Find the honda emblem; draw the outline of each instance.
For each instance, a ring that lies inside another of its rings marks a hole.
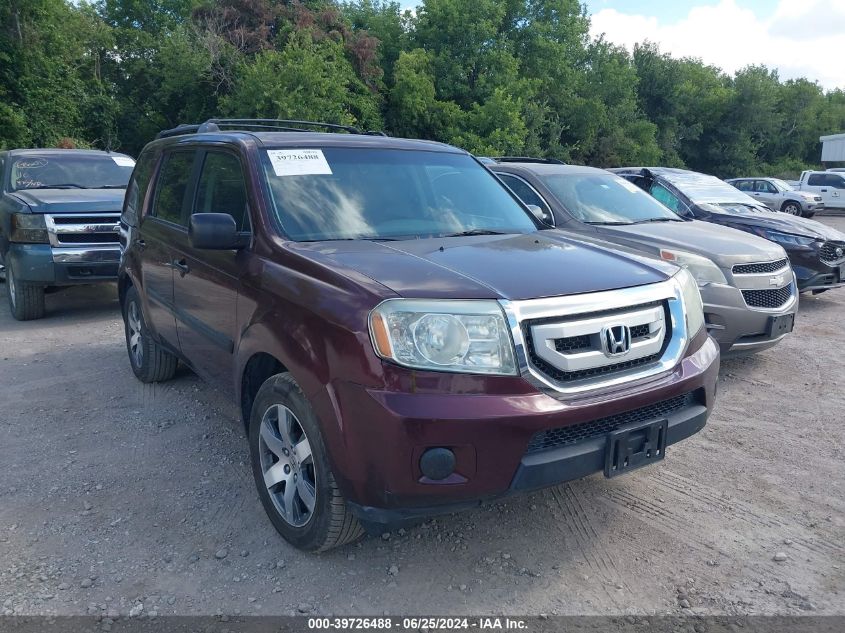
[[[603,328],[601,332],[601,338],[603,351],[607,357],[612,357],[621,356],[626,354],[630,351],[631,345],[631,337],[630,328],[625,325],[611,325]]]

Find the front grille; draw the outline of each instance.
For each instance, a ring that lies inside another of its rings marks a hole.
[[[553,317],[541,319],[528,320],[522,323],[522,328],[530,363],[554,382],[565,383],[604,376],[652,364],[659,360],[671,339],[671,321],[665,311],[667,306],[663,305],[660,310],[661,316],[660,326],[652,334],[650,322],[630,325],[631,342],[644,341],[651,337],[653,341],[651,353],[630,359],[617,362],[603,355],[596,366],[568,370],[554,365],[539,354],[534,340],[533,329],[536,325],[566,323],[567,319],[563,317]],[[579,321],[597,319],[597,331],[592,335],[576,335],[554,339],[554,348],[558,353],[576,355],[580,353],[593,352],[601,349],[599,332],[601,321],[609,316],[619,315],[620,320],[637,311],[657,308],[662,302],[652,302],[620,310],[618,309],[569,316],[570,320]]]
[[[845,259],[845,243],[841,242],[825,242],[820,249],[819,254],[821,260],[827,263],[838,262]]]
[[[564,353],[568,353],[584,349],[588,349],[592,347],[592,342],[590,337],[585,335],[586,336],[576,336],[563,338],[555,340],[555,347],[558,352]]]
[[[650,335],[650,329],[649,324],[643,324],[630,328],[630,333],[632,340],[634,340]]]
[[[101,214],[73,214],[51,215],[45,216],[52,246],[85,245],[117,245],[119,241],[118,229],[119,213],[103,213]]]
[[[790,284],[783,288],[777,289],[749,290],[741,290],[746,303],[749,307],[774,309],[779,308],[786,304],[790,299],[792,295],[792,285]]]
[[[57,234],[57,241],[62,244],[113,244],[118,243],[118,235],[115,231],[114,233],[91,233],[69,234]]]
[[[780,270],[787,266],[789,260],[785,259],[772,262],[768,262],[745,264],[738,264],[732,267],[733,274],[759,274],[772,273]]]
[[[691,406],[696,403],[695,391],[630,411],[591,421],[559,428],[546,430],[536,433],[531,439],[528,446],[527,453],[529,454],[576,443],[594,437],[605,435],[625,425],[665,418],[680,410]]]

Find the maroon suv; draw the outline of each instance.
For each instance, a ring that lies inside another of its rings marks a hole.
[[[608,478],[663,458],[667,446],[701,430],[713,405],[719,350],[706,332],[696,282],[684,269],[583,244],[544,225],[484,167],[465,151],[437,143],[389,138],[326,125],[327,132],[303,131],[299,122],[214,120],[165,132],[145,148],[134,171],[123,208],[120,290],[129,356],[134,373],[143,382],[168,380],[180,361],[233,396],[245,421],[258,493],[274,526],[290,543],[307,550],[324,550],[358,539],[364,527],[385,528],[516,492],[540,488],[602,471]]]

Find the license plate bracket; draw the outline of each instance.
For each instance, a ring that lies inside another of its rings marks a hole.
[[[792,314],[772,316],[769,317],[767,333],[770,338],[775,338],[783,335],[792,332],[794,328],[794,320],[795,316],[793,312]]]
[[[637,425],[620,428],[608,434],[605,458],[604,475],[608,478],[612,478],[641,467],[664,459],[666,450],[668,430],[668,419],[664,419]]]

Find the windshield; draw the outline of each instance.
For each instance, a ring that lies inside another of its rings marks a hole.
[[[66,154],[48,153],[41,154],[31,153],[13,157],[10,173],[9,186],[10,191],[31,189],[70,188],[88,189],[107,188],[125,188],[131,175],[135,162],[130,157],[119,154],[83,154],[70,152]]]
[[[466,234],[507,233],[526,233],[536,231],[537,227],[529,215],[492,174],[468,155],[453,153],[383,149],[326,148],[318,149],[274,149],[264,151],[264,168],[275,212],[285,233],[295,241],[312,241],[354,239],[408,239]]]
[[[634,184],[615,175],[598,173],[576,174],[558,174],[542,176],[543,182],[555,195],[571,215],[584,222],[594,224],[626,224],[667,221],[681,221],[678,216]]]
[[[786,182],[780,179],[771,179],[771,181],[780,192],[790,191],[794,188]]]

